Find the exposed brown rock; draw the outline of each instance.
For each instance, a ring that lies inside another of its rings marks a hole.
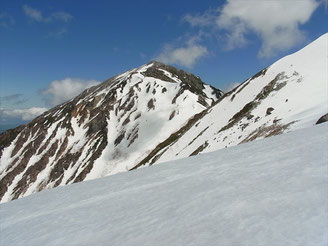
[[[135,72],[131,72],[123,81],[116,76],[99,85],[87,89],[74,99],[57,106],[38,117],[28,124],[6,132],[0,135],[0,159],[4,149],[15,140],[15,146],[10,154],[13,158],[6,168],[4,176],[0,183],[0,197],[1,199],[17,175],[22,174],[22,177],[13,188],[13,199],[20,197],[27,191],[29,187],[37,181],[38,184],[34,191],[50,188],[63,184],[82,181],[92,169],[95,161],[107,146],[109,141],[114,143],[114,153],[118,153],[117,159],[120,155],[119,146],[123,141],[130,146],[139,138],[139,127],[137,119],[142,117],[141,112],[135,113],[138,109],[138,103],[144,99],[137,96],[144,86],[140,86],[142,80],[133,85],[129,84]],[[176,83],[180,89],[172,103],[187,90],[200,94],[198,102],[208,108],[208,99],[203,91],[205,85],[198,77],[178,69],[159,63],[155,62],[153,66],[144,73],[144,75],[160,79],[169,83]],[[199,118],[201,114],[198,114],[181,129],[157,146],[154,150],[150,150],[150,155],[138,164],[142,165],[147,162],[152,163],[165,152],[159,152],[161,148],[169,146],[190,128]],[[146,91],[157,96],[167,92],[167,88],[155,80],[146,84]],[[156,96],[147,102],[148,110],[156,110]],[[38,175],[49,166],[49,176],[42,180],[38,180]],[[181,84],[165,74],[161,69],[169,70],[172,76],[181,80]],[[107,136],[109,127],[115,127],[117,131],[113,136]],[[170,121],[177,116],[175,110],[168,117]],[[214,94],[220,97],[222,92],[213,88]],[[112,126],[110,117],[113,114],[117,115]],[[72,119],[77,120],[78,130],[74,128]],[[72,169],[73,173],[66,177],[68,169]],[[76,135],[82,131],[85,135]],[[124,97],[120,94],[124,92]],[[78,148],[73,146],[78,144]],[[133,127],[132,132],[130,126]]]
[[[319,118],[319,119],[316,123],[316,124],[320,124],[328,121],[328,113],[326,114]]]
[[[198,147],[195,151],[190,154],[190,156],[198,155],[200,153],[210,144],[206,141],[205,143]]]
[[[14,140],[20,132],[24,129],[25,125],[22,125],[13,129],[8,130],[0,134],[0,157],[1,159],[3,149],[9,146]]]

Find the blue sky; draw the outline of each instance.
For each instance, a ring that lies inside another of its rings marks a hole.
[[[19,1],[11,0],[1,0],[0,17],[0,125],[17,124],[31,119],[43,111],[72,97],[87,87],[93,85],[122,72],[149,62],[154,59],[179,67],[200,76],[203,81],[221,89],[226,90],[236,83],[246,79],[283,56],[295,51],[327,32],[327,1],[311,0],[271,0],[237,0],[221,1],[207,0],[199,1],[181,0],[177,1],[125,0],[120,1],[34,0]]]

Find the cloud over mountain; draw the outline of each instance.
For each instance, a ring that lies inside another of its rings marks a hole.
[[[184,16],[182,20],[188,23],[193,27],[203,28],[207,27],[211,27],[212,32],[224,37],[227,50],[243,47],[248,43],[248,34],[255,34],[261,41],[261,47],[258,53],[259,57],[269,57],[273,56],[278,52],[291,48],[303,41],[306,35],[300,26],[309,21],[314,12],[321,3],[315,0],[291,1],[261,1],[247,0],[243,1],[235,0],[228,0],[221,8],[208,10],[201,14],[188,14]]]
[[[193,67],[196,62],[201,58],[207,55],[208,51],[206,47],[198,43],[195,38],[190,38],[183,46],[175,47],[173,45],[167,44],[164,47],[164,48],[160,54],[156,59],[165,63],[172,64],[181,65],[189,68]]]
[[[13,118],[25,121],[30,120],[38,116],[47,110],[47,108],[35,107],[31,107],[33,108],[23,109],[1,109],[0,107],[0,115],[3,121],[7,121],[9,117],[10,118]]]
[[[96,85],[100,83],[100,81],[94,80],[87,80],[76,78],[64,78],[66,79],[52,81],[48,87],[41,92],[43,96],[46,103],[52,106],[57,105],[71,99],[72,98],[76,96],[84,90],[92,86]]]
[[[262,45],[258,55],[261,57],[269,57],[275,54],[276,51],[284,50],[292,47],[304,39],[304,32],[300,29],[300,25],[305,24],[310,18],[315,9],[319,6],[318,2],[314,0],[294,1],[256,1],[256,5],[250,3],[255,1],[244,1],[230,0],[222,9],[216,23],[219,28],[227,31],[228,45],[231,48],[245,44],[246,36],[249,32],[255,33],[262,40]]]

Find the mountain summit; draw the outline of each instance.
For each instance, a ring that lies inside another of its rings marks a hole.
[[[2,202],[25,196],[44,189],[105,176],[111,174],[132,169],[143,164],[160,144],[165,145],[165,140],[169,145],[171,135],[183,127],[188,120],[217,102],[223,93],[219,90],[202,82],[199,77],[153,60],[148,64],[131,70],[107,80],[100,85],[89,88],[75,98],[50,110],[33,120],[28,124],[6,132],[0,135],[0,177],[1,181],[0,196]]]
[[[301,50],[283,58],[259,72],[226,94],[202,82],[199,77],[167,65],[155,61],[112,78],[97,86],[88,89],[75,98],[46,112],[26,125],[0,134],[0,199],[4,202],[57,186],[97,178],[116,173],[212,151],[310,126],[327,120],[328,106],[328,34],[325,34]]]

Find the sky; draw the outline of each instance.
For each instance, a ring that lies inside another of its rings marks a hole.
[[[328,11],[328,0],[206,0],[198,1],[182,0],[176,1],[126,0],[116,1],[100,0],[96,1],[60,0],[0,0],[0,131],[27,122],[48,109],[76,96],[85,89],[123,72],[147,63],[152,60],[158,60],[185,70],[201,77],[203,81],[225,91],[229,90],[280,58],[298,50],[328,31],[327,23]]]

